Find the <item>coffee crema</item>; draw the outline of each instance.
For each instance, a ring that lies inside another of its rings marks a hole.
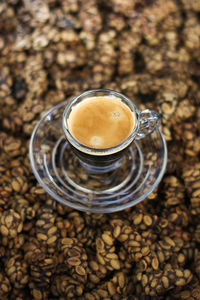
[[[103,149],[113,147],[118,145],[127,139],[131,134],[134,128],[135,124],[135,119],[134,114],[127,105],[122,102],[121,99],[114,96],[97,96],[88,98],[78,104],[73,106],[71,111],[67,120],[69,131],[73,137],[75,139],[81,144],[91,148],[98,149]]]

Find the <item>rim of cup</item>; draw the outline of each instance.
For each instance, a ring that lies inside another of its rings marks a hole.
[[[126,96],[121,93],[108,89],[93,89],[86,91],[72,98],[67,105],[64,111],[63,116],[62,123],[63,129],[69,143],[77,149],[82,152],[92,155],[97,155],[101,156],[113,154],[118,152],[126,148],[133,141],[135,136],[136,136],[139,125],[138,116],[138,112],[136,107],[134,103]],[[134,115],[135,124],[133,129],[129,137],[119,144],[118,145],[106,148],[101,148],[103,149],[89,147],[85,145],[82,144],[75,139],[70,132],[68,127],[67,120],[70,114],[72,107],[80,102],[85,100],[91,97],[96,97],[98,93],[103,95],[100,96],[114,96],[118,98],[124,102],[131,110]],[[102,94],[105,93],[105,95]]]

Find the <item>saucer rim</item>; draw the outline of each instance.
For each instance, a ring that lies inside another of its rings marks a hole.
[[[159,175],[154,183],[148,191],[143,194],[137,199],[128,202],[115,207],[104,207],[100,206],[99,208],[94,208],[87,206],[79,205],[77,201],[77,203],[73,203],[69,202],[53,192],[51,190],[44,182],[38,173],[36,169],[34,156],[33,151],[33,144],[36,132],[45,118],[55,110],[60,108],[65,105],[70,100],[66,100],[53,107],[44,114],[35,126],[32,133],[29,144],[29,157],[32,170],[37,180],[44,190],[54,199],[58,202],[77,210],[85,212],[98,213],[112,213],[124,210],[133,206],[139,203],[149,196],[158,185],[162,179],[166,170],[168,154],[167,149],[167,145],[163,134],[160,128],[154,131],[159,133],[162,141],[163,147],[163,163]],[[126,201],[122,195],[122,201]],[[129,193],[126,197],[130,197]]]

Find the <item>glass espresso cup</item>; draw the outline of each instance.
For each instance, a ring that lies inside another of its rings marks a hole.
[[[62,123],[64,132],[74,154],[78,157],[81,164],[87,172],[92,173],[102,173],[111,171],[115,169],[120,166],[123,156],[126,152],[133,141],[143,138],[152,133],[157,129],[160,124],[160,116],[158,112],[151,110],[147,109],[140,112],[137,109],[135,105],[129,98],[122,94],[118,92],[112,90],[104,89],[97,89],[84,92],[70,100],[64,111]],[[122,103],[126,105],[130,110],[134,117],[134,126],[129,136],[122,142],[112,147],[102,149],[89,147],[82,144],[73,137],[69,129],[68,123],[67,121],[74,106],[92,97],[100,97],[98,96],[114,97],[120,99]]]

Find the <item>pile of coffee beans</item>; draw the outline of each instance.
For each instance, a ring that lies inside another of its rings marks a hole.
[[[167,300],[196,300],[200,299],[200,147],[200,2],[193,0],[159,0],[155,1],[137,0],[110,0],[2,0],[0,4],[0,300],[47,299],[77,299],[96,300],[100,299]],[[161,127],[168,145],[168,164],[163,180],[154,192],[140,204],[119,213],[107,214],[95,214],[79,212],[58,203],[49,196],[36,181],[31,169],[28,154],[30,137],[34,127],[43,114],[53,106],[86,90],[95,88],[107,88],[119,91],[133,100],[140,109],[146,108],[158,110],[162,116],[162,123]]]

